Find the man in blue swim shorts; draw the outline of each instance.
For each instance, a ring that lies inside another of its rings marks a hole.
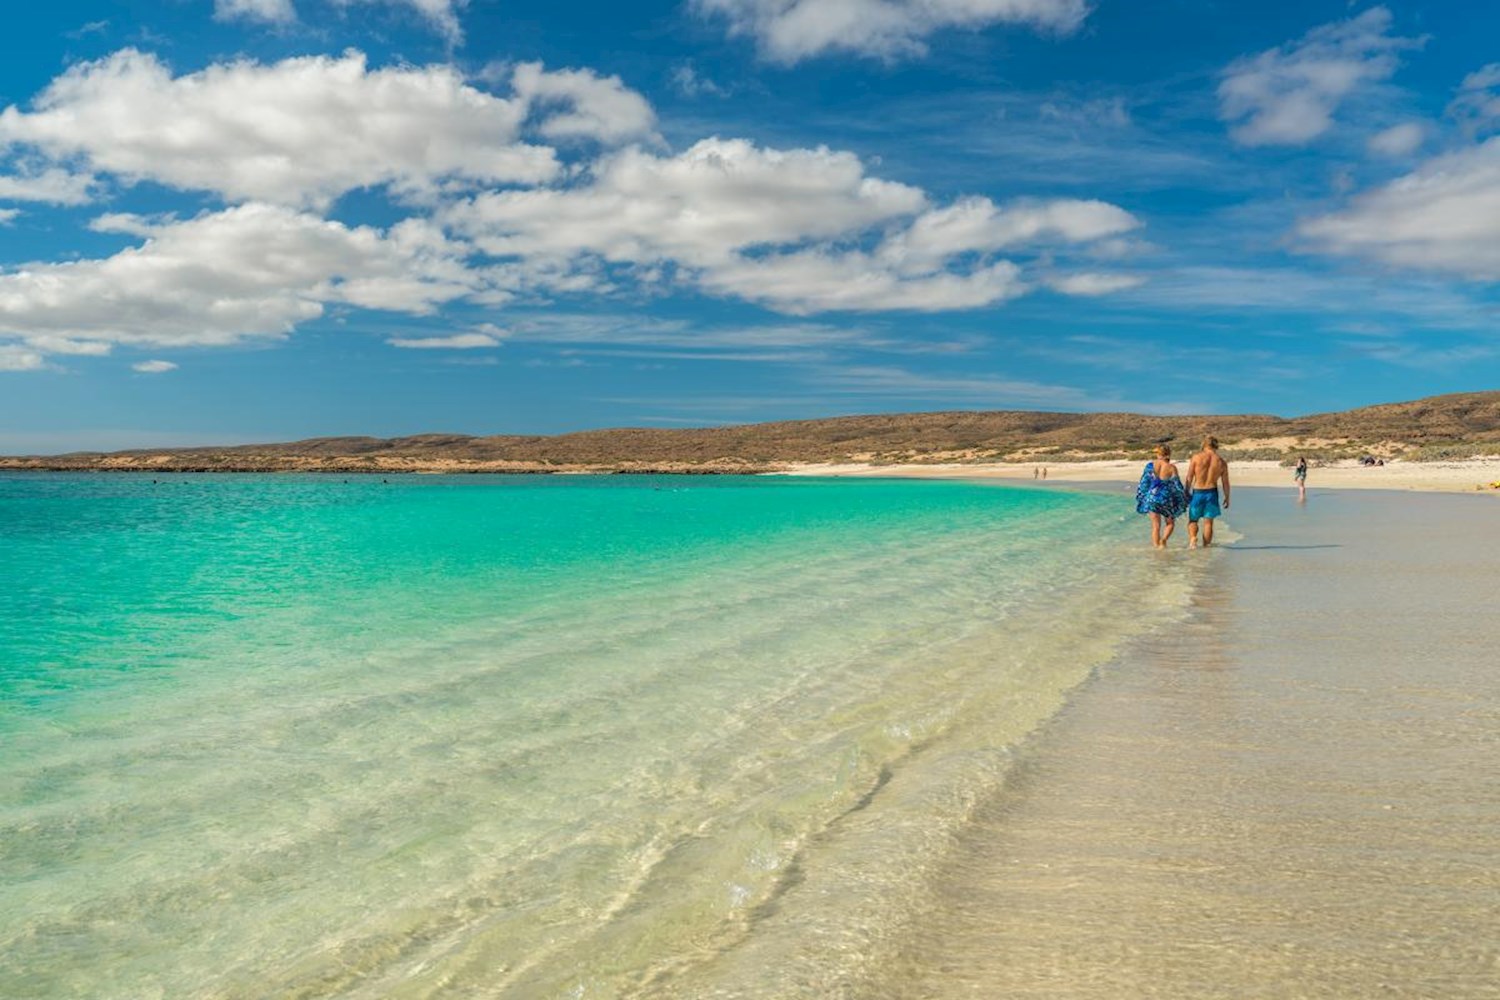
[[[1200,544],[1199,520],[1203,521],[1201,543],[1204,548],[1211,545],[1214,532],[1214,520],[1221,515],[1220,488],[1222,483],[1222,509],[1228,509],[1230,505],[1230,481],[1227,463],[1218,453],[1218,443],[1216,437],[1209,435],[1204,438],[1201,451],[1191,457],[1184,483],[1189,495],[1189,548],[1197,548]]]
[[[1222,512],[1217,489],[1196,489],[1191,497],[1189,507],[1189,515],[1192,521],[1197,521],[1205,518],[1210,522],[1220,516]]]

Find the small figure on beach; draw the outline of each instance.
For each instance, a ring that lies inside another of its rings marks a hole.
[[[1048,476],[1048,471],[1047,467],[1042,467],[1041,472],[1041,479],[1046,480]]]
[[[1191,458],[1184,484],[1189,497],[1189,548],[1198,548],[1200,544],[1199,520],[1205,521],[1201,534],[1201,546],[1211,546],[1214,532],[1214,520],[1221,514],[1220,487],[1222,483],[1222,510],[1230,507],[1230,481],[1227,463],[1218,453],[1218,442],[1216,436],[1208,435],[1203,439],[1201,450]]]
[[[1037,480],[1040,476],[1040,467],[1034,467],[1033,478]]]
[[[1150,515],[1152,548],[1165,548],[1175,528],[1175,519],[1189,508],[1188,499],[1176,467],[1171,461],[1171,447],[1164,443],[1155,448],[1155,459],[1145,465],[1136,494],[1136,508],[1138,513]]]
[[[1299,502],[1304,502],[1306,498],[1306,482],[1308,467],[1307,459],[1300,455],[1294,471],[1294,480],[1298,489],[1298,498]]]

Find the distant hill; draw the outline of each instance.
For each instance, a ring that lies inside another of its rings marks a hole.
[[[1295,418],[1262,415],[1162,417],[1120,413],[1059,413],[1020,411],[965,411],[857,416],[694,429],[621,428],[548,436],[426,434],[392,439],[341,437],[272,444],[0,458],[0,469],[102,470],[131,471],[514,472],[624,471],[705,472],[769,471],[805,463],[860,462],[883,464],[900,462],[1057,461],[1140,456],[1161,439],[1177,441],[1180,454],[1211,431],[1232,457],[1285,458],[1295,453],[1330,459],[1370,453],[1389,458],[1441,458],[1500,453],[1500,391],[1449,395]]]

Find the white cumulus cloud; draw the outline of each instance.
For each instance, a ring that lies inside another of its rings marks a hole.
[[[739,298],[785,312],[969,309],[1024,295],[1075,252],[1093,253],[1140,227],[1141,221],[1121,207],[1089,198],[995,202],[976,196],[937,206],[920,188],[871,175],[856,154],[826,148],[774,149],[741,139],[707,138],[676,154],[664,152],[652,106],[618,78],[583,69],[548,70],[539,63],[495,66],[480,76],[512,91],[506,98],[478,89],[449,65],[371,70],[362,54],[223,64],[177,76],[154,56],[128,49],[64,72],[27,108],[0,111],[0,150],[25,169],[0,179],[0,192],[75,203],[110,185],[147,180],[183,190],[215,192],[232,206],[188,219],[109,212],[94,217],[90,229],[140,241],[107,258],[31,264],[0,273],[0,331],[44,354],[68,352],[64,345],[225,345],[250,337],[280,337],[335,304],[412,313],[432,312],[454,299],[496,307],[517,298],[681,289]],[[431,219],[409,219],[387,230],[328,221],[314,214],[346,191],[381,186],[394,197],[423,194]],[[483,328],[447,337],[393,337],[392,346],[414,349],[494,347],[500,336]],[[582,139],[608,147],[562,165],[554,148],[525,141],[532,134],[566,146]],[[1102,294],[1134,280],[1116,274],[1072,277],[1074,294]]]
[[[1139,227],[1141,221],[1117,206],[1097,200],[1060,199],[1049,201],[1020,201],[1001,207],[985,198],[970,197],[946,207],[925,212],[907,228],[889,237],[880,249],[880,256],[899,268],[931,269],[950,257],[964,253],[993,251],[1038,242],[1081,243],[1119,235]]]
[[[1231,137],[1245,145],[1303,145],[1330,129],[1337,108],[1363,86],[1388,79],[1397,69],[1401,51],[1421,46],[1423,40],[1391,36],[1392,15],[1385,7],[1375,7],[1351,19],[1320,26],[1294,42],[1234,62],[1225,70],[1218,91],[1222,118],[1231,124]]]
[[[1368,140],[1367,145],[1371,152],[1384,157],[1399,158],[1409,156],[1421,146],[1426,137],[1426,128],[1421,122],[1408,122],[1393,126],[1375,134]]]
[[[20,210],[16,209],[0,209],[0,226],[5,226],[11,224],[20,214]]]
[[[1087,0],[692,0],[693,8],[703,14],[725,18],[731,35],[751,36],[765,58],[788,64],[835,50],[888,59],[925,53],[925,39],[939,30],[954,28],[977,29],[999,24],[1014,24],[1060,33],[1076,31],[1089,12]]]
[[[426,190],[447,180],[479,184],[538,183],[554,178],[559,168],[553,150],[517,138],[528,109],[524,100],[501,98],[470,86],[454,68],[441,65],[370,70],[362,53],[296,58],[272,64],[238,61],[176,77],[154,56],[128,48],[101,60],[77,65],[52,82],[27,112],[12,105],[0,113],[0,143],[25,145],[57,159],[82,158],[94,170],[115,174],[127,181],[151,180],[182,189],[216,192],[230,201],[261,200],[299,206],[320,206],[350,189],[387,184],[400,190]]]
[[[1358,197],[1343,211],[1304,221],[1298,231],[1316,247],[1330,253],[1366,257],[1391,265],[1437,271],[1485,281],[1500,281],[1500,136],[1476,146],[1431,159],[1412,173]]]
[[[387,343],[395,347],[407,349],[471,349],[490,348],[500,346],[501,340],[490,332],[470,332],[443,336],[412,338],[389,338]]]
[[[296,20],[296,13],[291,0],[215,0],[215,17],[221,20],[232,20],[239,19],[257,21],[272,24],[287,24]]]
[[[75,174],[61,168],[49,168],[37,171],[25,170],[12,174],[0,174],[0,200],[40,202],[71,206],[86,204],[92,200],[96,178],[90,175]]]
[[[457,12],[466,5],[466,0],[330,0],[340,8],[363,4],[383,4],[389,6],[410,8],[453,44],[462,43],[463,35]],[[297,12],[291,0],[215,0],[215,18],[222,20],[236,20],[255,21],[277,26],[285,26],[297,21]]]
[[[1449,115],[1454,118],[1471,134],[1488,131],[1500,122],[1500,63],[1492,63],[1466,76],[1459,88],[1458,93],[1447,109]]]
[[[1028,290],[1018,266],[1007,260],[959,271],[937,270],[915,275],[895,271],[867,254],[810,250],[752,258],[739,258],[706,271],[699,281],[710,292],[729,294],[795,315],[834,311],[868,312],[889,310],[944,311],[977,308],[1019,296]]]
[[[449,211],[447,220],[489,253],[500,256],[594,253],[612,262],[643,263],[673,260],[695,266],[725,260],[742,248],[834,237],[917,212],[927,204],[924,192],[907,185],[868,177],[856,155],[824,149],[768,150],[744,140],[705,139],[677,156],[658,156],[634,147],[605,158],[595,166],[589,183],[573,188],[497,192],[481,195]]]
[[[358,4],[383,4],[393,6],[410,8],[423,18],[452,44],[457,44],[463,41],[463,33],[458,18],[458,10],[466,6],[467,0],[333,0],[341,6],[350,6]]]
[[[1139,276],[1115,273],[1097,272],[1083,272],[1073,274],[1061,275],[1050,278],[1047,283],[1051,288],[1064,294],[1088,297],[1101,296],[1137,287],[1144,283],[1145,279]]]
[[[336,303],[422,314],[471,291],[477,281],[463,266],[461,255],[430,223],[412,219],[383,232],[370,227],[349,227],[285,208],[254,203],[186,220],[138,226],[150,234],[143,242],[107,258],[28,265],[0,274],[0,332],[26,341],[31,346],[57,350],[58,337],[90,343],[223,346],[249,337],[282,337],[298,324],[321,316],[327,304]]]
[[[625,86],[618,76],[602,77],[587,69],[546,71],[540,63],[522,63],[515,68],[512,79],[515,94],[539,114],[541,121],[538,127],[539,133],[550,140],[589,139],[609,143],[620,143],[653,137],[655,114],[649,103],[638,93]]]
[[[709,78],[700,74],[690,62],[677,65],[672,72],[671,81],[677,91],[687,97],[697,97],[706,95],[718,97],[728,97],[728,91]]]
[[[32,334],[26,338],[28,345],[47,354],[56,354],[82,356],[102,356],[110,353],[114,345],[106,341],[77,339],[69,337],[45,334]]]
[[[139,373],[150,374],[160,374],[177,370],[179,366],[175,363],[164,360],[148,360],[132,364],[131,369]]]
[[[9,372],[41,370],[46,367],[46,359],[41,352],[23,345],[11,344],[0,344],[0,372]]]
[[[556,292],[560,279],[597,292],[607,283],[589,261],[629,266],[646,281],[682,281],[709,293],[737,297],[795,314],[840,310],[931,310],[972,308],[1008,299],[1029,290],[1016,263],[993,259],[998,251],[1021,252],[1111,238],[1139,227],[1140,221],[1120,207],[1092,200],[1020,201],[1000,206],[984,198],[969,198],[935,209],[921,189],[871,177],[853,154],[825,149],[767,149],[742,140],[708,139],[676,156],[660,156],[633,147],[600,161],[590,175],[575,187],[487,193],[450,209],[444,220],[493,257],[515,260],[495,283],[522,293],[529,278]]]

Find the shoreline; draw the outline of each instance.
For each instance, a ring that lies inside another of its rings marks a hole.
[[[412,462],[298,465],[249,463],[214,466],[195,465],[183,467],[145,463],[113,463],[105,465],[32,464],[0,460],[0,476],[33,474],[215,476],[251,475],[372,476],[736,476],[767,476],[1002,481],[1015,484],[1120,485],[1136,486],[1145,460],[1093,460],[1062,462],[1046,466],[1047,479],[1034,478],[1034,471],[1044,467],[1033,463],[913,463],[882,465],[866,463],[766,463],[742,466],[718,464],[587,467]],[[1348,489],[1453,493],[1500,493],[1500,457],[1431,462],[1392,461],[1383,466],[1364,467],[1349,459],[1311,467],[1308,491]],[[1231,460],[1233,487],[1295,490],[1290,467],[1268,460]]]
[[[1138,461],[1100,460],[1060,463],[1045,466],[1048,474],[1045,480],[1034,478],[1033,471],[1043,466],[1034,463],[910,464],[882,466],[859,463],[804,464],[778,474],[801,476],[1000,480],[1044,486],[1049,484],[1112,483],[1135,486],[1145,462],[1144,458]],[[1324,489],[1380,490],[1461,493],[1500,493],[1489,485],[1500,481],[1500,457],[1457,461],[1429,462],[1392,461],[1383,466],[1363,467],[1350,460],[1311,467],[1308,478],[1309,493]],[[1232,487],[1280,488],[1295,492],[1291,468],[1269,460],[1230,461]]]

